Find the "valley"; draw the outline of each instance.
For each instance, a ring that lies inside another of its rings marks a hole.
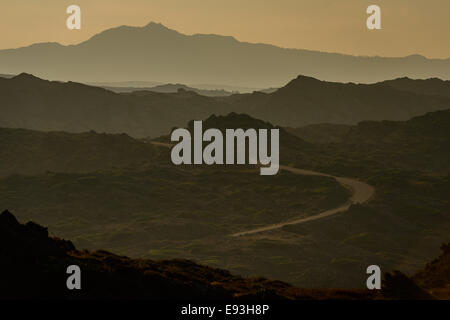
[[[282,280],[304,287],[330,286],[334,287],[359,288],[364,281],[365,274],[360,271],[368,264],[379,264],[384,271],[399,269],[410,274],[421,268],[426,261],[437,254],[440,244],[448,238],[448,196],[449,181],[445,173],[448,169],[448,154],[438,147],[432,164],[427,159],[428,154],[421,151],[432,143],[436,146],[448,146],[448,113],[447,109],[403,122],[373,122],[351,127],[343,141],[325,145],[308,143],[280,128],[280,158],[283,168],[276,176],[258,176],[258,166],[170,166],[169,136],[164,136],[151,143],[124,135],[48,133],[16,129],[3,129],[5,140],[0,172],[4,172],[0,182],[0,205],[14,212],[20,221],[32,220],[48,226],[51,234],[72,239],[78,248],[102,248],[118,254],[154,259],[183,258],[226,269],[243,276],[263,276]],[[275,128],[271,124],[245,115],[232,113],[226,116],[211,116],[203,121],[204,128]],[[348,185],[351,180],[376,189],[374,197],[370,187],[362,187],[363,193],[353,193],[353,204],[348,207],[352,192],[338,183],[334,177],[350,177],[339,182]],[[304,224],[290,224],[240,237],[229,235],[305,218]],[[59,152],[59,145],[76,145],[77,153]],[[327,214],[334,208],[346,208],[345,212],[333,215]],[[364,144],[369,144],[377,153],[371,153],[364,149]],[[105,156],[106,149],[112,156],[115,149],[122,157]],[[185,126],[193,131],[193,121]],[[314,217],[321,212],[329,212],[324,216]],[[311,171],[323,173],[311,176]]]
[[[69,7],[56,1],[1,1],[3,27],[0,36],[0,300],[38,301],[39,308],[49,301],[45,316],[57,305],[75,312],[84,302],[100,307],[101,315],[122,307],[127,318],[141,306],[146,317],[171,318],[241,316],[248,318],[292,319],[307,313],[302,300],[450,300],[450,33],[447,0],[436,5],[417,0],[391,1],[371,5],[355,0],[232,2],[216,1],[117,1],[83,0]],[[349,315],[346,303],[334,303],[330,309],[311,304],[315,317],[326,311]],[[376,302],[350,314],[360,317],[375,310],[382,316],[391,315]],[[76,307],[63,307],[63,301],[75,301]],[[416,310],[400,305],[402,312]]]

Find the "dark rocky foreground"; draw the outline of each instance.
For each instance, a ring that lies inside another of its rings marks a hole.
[[[279,281],[273,281],[261,278],[244,278],[231,275],[228,271],[202,266],[187,260],[169,260],[159,261],[132,259],[103,251],[78,251],[70,241],[49,237],[47,229],[32,222],[21,225],[10,212],[4,211],[0,216],[0,299],[21,299],[25,298],[52,299],[112,299],[123,298],[127,299],[178,300],[265,300],[336,299],[369,299],[398,298],[425,299],[436,298],[427,291],[420,288],[414,281],[400,273],[387,275],[386,287],[381,294],[366,290],[310,289],[300,289]],[[421,281],[428,283],[426,279],[434,279],[432,284],[437,283],[435,277],[429,277],[428,273],[436,274],[436,269],[448,268],[449,249],[445,253],[419,274]],[[67,290],[66,281],[69,276],[65,271],[69,265],[79,265],[82,273],[82,290]],[[448,286],[447,280],[440,277],[439,286],[444,287]]]

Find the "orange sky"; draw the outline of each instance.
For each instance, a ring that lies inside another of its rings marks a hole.
[[[186,34],[203,33],[213,33],[233,36],[242,41],[268,43],[284,47],[297,48],[363,55],[400,56],[418,53],[433,58],[450,58],[450,0],[244,0],[66,0],[0,0],[0,48],[4,49],[28,45],[32,43],[53,41],[68,44],[78,43],[108,28],[123,25],[142,26],[153,20]],[[82,31],[70,31],[66,29],[65,22],[67,18],[66,7],[72,4],[78,4],[82,10]],[[371,4],[378,4],[382,10],[382,30],[370,31],[366,29],[366,7]]]

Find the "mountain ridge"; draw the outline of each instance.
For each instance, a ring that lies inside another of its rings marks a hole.
[[[233,85],[262,88],[269,87],[278,87],[298,74],[302,74],[329,81],[351,81],[371,83],[406,75],[415,78],[427,78],[435,76],[445,79],[450,79],[450,59],[429,59],[416,54],[404,57],[381,57],[355,56],[301,49],[283,48],[268,44],[244,42],[238,41],[235,37],[210,34],[201,34],[187,35],[155,23],[150,23],[142,27],[121,26],[105,30],[78,44],[64,46],[53,43],[43,43],[15,49],[0,50],[0,72],[5,73],[19,73],[24,71],[52,79],[72,80],[82,82],[110,82],[127,80],[192,83],[221,83],[225,85]]]
[[[10,78],[0,78],[1,109],[4,115],[0,120],[0,127],[11,128],[20,128],[44,131],[64,131],[76,133],[93,130],[98,132],[113,133],[124,133],[137,138],[155,137],[166,134],[171,128],[184,126],[191,119],[202,120],[213,114],[221,115],[233,112],[246,114],[282,127],[295,127],[318,123],[354,124],[366,120],[404,120],[430,112],[450,108],[450,97],[443,95],[436,96],[398,89],[387,83],[365,84],[327,82],[300,75],[283,87],[271,93],[255,92],[248,94],[236,94],[220,97],[206,97],[192,91],[181,90],[175,93],[164,93],[148,91],[138,91],[122,93],[116,93],[103,88],[74,82],[48,81],[26,73]]]
[[[354,124],[366,120],[405,120],[425,113],[448,108],[450,104],[450,99],[446,96],[436,96],[408,90],[395,88],[392,83],[382,82],[372,84],[356,83],[344,83],[319,80],[312,77],[301,75],[292,80],[288,84],[272,93],[266,94],[259,92],[230,96],[227,101],[232,101],[233,107],[254,117],[268,121],[281,126],[288,127],[321,123]]]

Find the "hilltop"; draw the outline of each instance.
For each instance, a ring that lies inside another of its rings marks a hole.
[[[204,130],[211,128],[217,128],[223,132],[227,129],[236,129],[240,128],[245,130],[253,128],[270,130],[271,129],[279,129],[280,135],[280,148],[282,148],[286,151],[290,150],[299,150],[303,151],[313,149],[312,145],[307,143],[300,138],[288,133],[283,127],[275,126],[269,122],[257,119],[246,114],[232,112],[226,115],[212,115],[203,121]],[[191,131],[193,127],[193,121],[188,122],[188,127]]]

